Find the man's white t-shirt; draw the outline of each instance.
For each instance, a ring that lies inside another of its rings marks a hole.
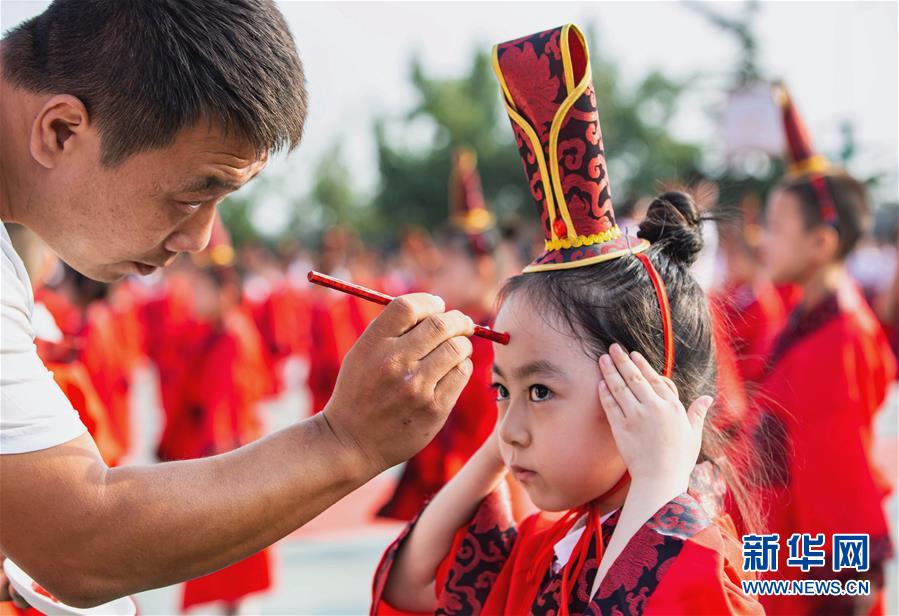
[[[0,276],[0,303],[2,307],[2,320],[0,324],[0,454],[13,454],[40,450],[64,443],[84,433],[86,429],[76,412],[38,356],[34,340],[34,301],[32,288],[24,264],[14,249],[4,225],[0,222],[2,253],[2,272]]]

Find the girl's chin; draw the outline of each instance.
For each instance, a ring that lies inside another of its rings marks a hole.
[[[541,510],[547,512],[561,512],[578,507],[584,501],[578,502],[577,499],[567,498],[558,494],[552,494],[534,487],[529,486],[525,488],[528,495],[535,506]]]
[[[541,510],[547,512],[563,512],[596,500],[599,496],[580,495],[564,495],[542,489],[533,485],[526,485],[525,489],[533,504]],[[598,503],[603,514],[620,508],[627,493],[627,488],[623,487],[621,491],[610,495]]]

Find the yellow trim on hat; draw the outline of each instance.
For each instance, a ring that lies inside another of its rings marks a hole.
[[[529,273],[554,270],[571,269],[587,266],[621,257],[631,254],[642,252],[650,247],[650,242],[644,239],[639,239],[637,243],[631,247],[592,257],[575,261],[529,265],[522,270],[522,273]]]
[[[819,154],[798,162],[790,164],[788,168],[787,175],[790,177],[798,176],[810,173],[822,173],[828,170],[831,166],[829,162],[824,156]]]
[[[567,24],[562,28],[561,35],[561,50],[566,88],[566,92],[570,93],[575,88],[573,70],[570,54],[568,36],[570,29],[573,27],[572,24]]]
[[[503,103],[510,118],[525,132],[531,143],[540,173],[549,221],[550,234],[553,239],[558,239],[553,225],[557,216],[553,196],[553,188],[550,175],[548,172],[542,146],[533,128],[512,106],[510,94],[503,78],[498,58],[498,45],[493,47],[492,60],[493,67],[505,94]],[[528,181],[530,189],[530,177]]]
[[[584,47],[586,64],[584,74],[581,80],[561,104],[551,124],[549,136],[549,151],[552,156],[550,162],[550,170],[552,174],[553,188],[560,213],[567,226],[567,237],[573,242],[579,237],[571,219],[562,188],[559,169],[558,140],[562,122],[568,111],[588,87],[592,77],[592,70],[588,50],[582,34],[576,26],[569,24],[564,31],[573,30],[580,38]],[[570,57],[568,53],[567,38],[566,34],[563,50],[563,60],[567,60],[566,79],[567,81],[570,68]]]
[[[480,232],[493,227],[495,223],[495,219],[492,213],[485,209],[481,208],[473,210],[461,215],[455,215],[451,217],[451,222],[456,226],[467,232]]]
[[[545,248],[547,252],[564,249],[578,248],[584,246],[589,246],[599,243],[604,243],[615,240],[622,236],[622,230],[616,225],[605,231],[587,236],[583,235],[577,235],[573,240],[567,239],[545,240]]]
[[[510,118],[525,131],[534,150],[542,180],[552,241],[560,241],[555,229],[555,219],[560,215],[566,226],[567,241],[573,244],[585,236],[578,236],[567,206],[561,184],[558,155],[558,140],[561,124],[568,111],[589,86],[592,78],[592,68],[588,49],[582,32],[573,24],[563,25],[561,46],[566,83],[569,93],[555,114],[549,132],[549,151],[552,155],[547,174],[547,164],[540,141],[534,129],[514,108],[514,101],[503,77],[498,58],[498,44],[492,48],[492,64],[504,94],[504,104]],[[568,33],[573,30],[581,41],[585,55],[585,70],[581,81],[575,86],[568,42]]]
[[[510,105],[515,108],[513,99],[506,83],[498,62],[498,49],[499,45],[494,45],[491,52],[493,68],[504,94],[504,100]]]

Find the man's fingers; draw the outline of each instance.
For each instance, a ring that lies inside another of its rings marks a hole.
[[[445,311],[445,302],[437,296],[425,293],[414,293],[400,296],[394,299],[376,319],[370,324],[370,329],[378,335],[385,338],[401,336],[411,329],[422,320],[432,315],[441,313]]]
[[[712,396],[701,396],[692,403],[687,412],[688,418],[693,429],[694,433],[701,433],[706,416],[714,401]]]
[[[472,335],[474,330],[474,324],[471,318],[458,311],[454,310],[446,313],[432,314],[420,322],[401,338],[403,349],[411,354],[411,360],[423,359],[430,355],[446,341],[455,337]]]
[[[451,368],[436,385],[435,390],[435,400],[440,408],[444,409],[453,407],[466,384],[470,378],[473,370],[473,365],[471,360],[467,358],[462,361]]]
[[[629,415],[638,409],[639,403],[627,384],[622,377],[612,359],[609,355],[603,355],[600,359],[600,368],[605,382],[611,394],[622,409],[625,415]]]
[[[436,384],[456,366],[471,357],[473,348],[470,340],[463,336],[455,336],[443,342],[420,362],[417,369],[418,374],[428,383]]]

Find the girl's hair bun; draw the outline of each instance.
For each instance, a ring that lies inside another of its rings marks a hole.
[[[688,266],[695,262],[703,246],[703,239],[701,229],[702,219],[697,206],[692,197],[686,193],[677,191],[670,191],[657,196],[650,205],[645,218],[639,225],[638,237],[648,240],[654,244],[660,252],[676,263]]]

